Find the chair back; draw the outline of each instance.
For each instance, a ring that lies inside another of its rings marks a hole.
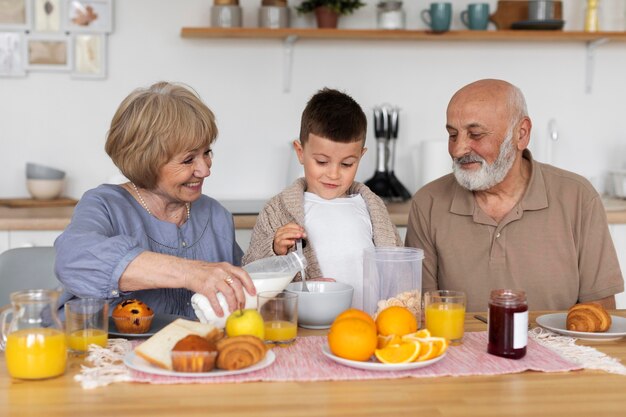
[[[55,251],[54,247],[27,247],[23,248],[14,248],[0,253],[0,307],[10,303],[10,294],[13,292],[26,289],[54,289],[62,286],[54,273]]]

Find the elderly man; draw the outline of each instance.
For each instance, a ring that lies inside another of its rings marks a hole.
[[[608,308],[615,308],[615,294],[623,291],[624,284],[600,196],[586,179],[578,175],[535,161],[527,149],[532,125],[527,113],[525,99],[517,87],[501,80],[480,80],[462,88],[452,97],[447,110],[447,128],[449,135],[449,152],[453,161],[453,172],[426,185],[413,196],[405,245],[424,249],[423,290],[443,289],[464,291],[467,295],[467,311],[483,311],[487,309],[490,290],[500,288],[522,289],[526,291],[530,310],[566,309],[578,302],[596,301]]]

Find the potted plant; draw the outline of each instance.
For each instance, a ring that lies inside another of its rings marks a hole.
[[[366,4],[358,0],[305,0],[296,8],[299,13],[305,14],[308,13],[315,12],[316,19],[318,28],[337,28],[339,16],[350,14]]]

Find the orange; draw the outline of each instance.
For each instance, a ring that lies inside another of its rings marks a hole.
[[[376,323],[369,314],[364,311],[355,308],[351,308],[344,311],[338,315],[334,320],[337,321],[346,318],[358,318],[366,321],[372,325],[376,330]]]
[[[377,345],[378,349],[381,349],[389,345],[397,344],[401,343],[403,339],[396,335],[390,335],[386,336],[382,335],[378,335],[378,341]]]
[[[328,341],[331,352],[335,355],[342,358],[359,361],[366,361],[370,359],[377,347],[377,334],[372,325],[363,319],[353,318],[344,318],[333,323],[328,334]]]
[[[398,344],[388,345],[387,347],[380,349],[376,349],[375,355],[381,363],[391,364],[406,363],[414,361],[419,356],[420,350],[420,342],[402,342]]]
[[[379,334],[385,335],[397,334],[395,335],[403,336],[407,334],[416,332],[418,325],[416,317],[405,307],[393,306],[385,309],[379,313],[375,321]]]

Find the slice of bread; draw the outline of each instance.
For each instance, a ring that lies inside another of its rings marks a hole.
[[[193,334],[198,335],[214,342],[222,337],[222,332],[211,323],[203,323],[182,319],[177,319],[166,326],[144,342],[135,348],[135,353],[147,361],[156,366],[170,370],[172,370],[171,351],[174,346],[178,341],[187,336]]]

